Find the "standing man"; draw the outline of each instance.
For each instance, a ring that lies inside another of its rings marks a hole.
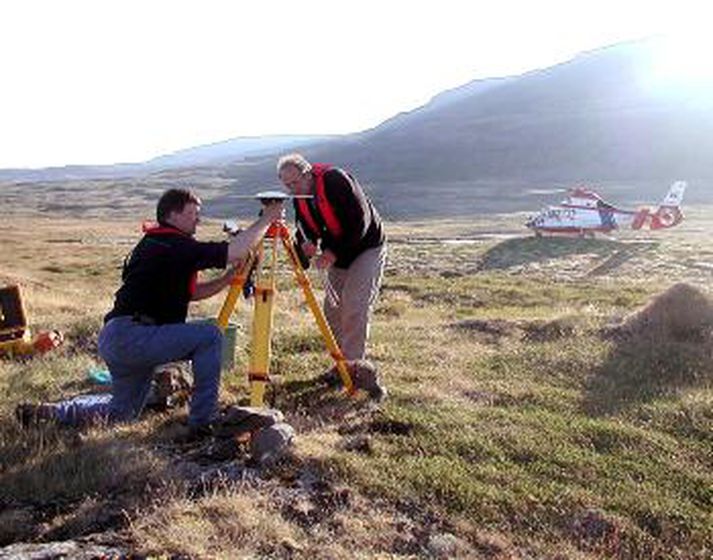
[[[190,405],[189,428],[194,435],[208,433],[217,413],[222,337],[220,330],[215,325],[185,323],[189,302],[206,298],[218,293],[230,283],[233,273],[232,268],[219,278],[205,282],[198,282],[198,271],[210,268],[223,269],[244,259],[263,236],[271,223],[285,215],[281,202],[265,206],[259,219],[228,242],[201,242],[194,239],[202,202],[193,192],[183,189],[170,189],[162,195],[157,206],[157,227],[149,228],[124,263],[121,286],[116,293],[114,308],[105,316],[105,324],[99,336],[99,353],[108,365],[112,378],[112,397],[109,407],[109,419],[116,421],[132,420],[140,414],[148,397],[154,367],[164,363],[190,359],[192,363],[194,384]]]
[[[364,360],[371,310],[380,289],[386,254],[386,241],[380,216],[355,178],[340,168],[318,163],[311,164],[301,154],[291,154],[281,157],[277,164],[278,176],[289,192],[296,195],[312,195],[312,198],[294,198],[294,204],[298,229],[296,241],[308,258],[315,257],[316,268],[328,270],[324,310],[327,319],[346,360]]]

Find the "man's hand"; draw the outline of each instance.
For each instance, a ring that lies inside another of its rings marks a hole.
[[[284,206],[282,201],[274,201],[264,205],[262,210],[262,214],[265,218],[271,222],[281,220],[285,218],[285,211]]]
[[[317,246],[309,241],[305,241],[305,242],[301,244],[301,248],[304,255],[310,258],[314,257],[317,253]]]
[[[324,250],[315,262],[315,266],[319,269],[324,269],[328,268],[333,265],[336,260],[336,256],[333,252],[329,250]]]
[[[231,238],[228,248],[228,262],[232,263],[238,260],[245,258],[254,247],[258,244],[270,227],[273,222],[284,219],[285,213],[284,207],[282,201],[275,201],[264,205],[259,218],[246,229],[241,231]]]

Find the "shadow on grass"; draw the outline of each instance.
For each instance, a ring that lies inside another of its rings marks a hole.
[[[659,244],[650,242],[626,242],[604,239],[586,239],[563,237],[520,237],[506,240],[492,247],[483,254],[479,266],[479,270],[500,270],[515,266],[581,254],[595,254],[603,260],[589,275],[603,274],[617,268],[633,257],[643,254],[655,248]]]
[[[593,374],[587,385],[583,406],[586,412],[594,416],[613,414],[630,407],[649,402],[657,398],[673,395],[687,388],[702,386],[713,382],[713,336],[708,333],[698,339],[675,340],[641,336],[618,338],[607,360]]]
[[[1,486],[0,501],[11,502],[53,503],[74,500],[88,496],[105,494],[123,489],[141,487],[150,479],[161,477],[158,459],[149,450],[136,446],[135,442],[98,428],[96,432],[89,433],[50,424],[24,429],[17,427],[8,419],[2,423],[3,454],[0,473]]]
[[[0,532],[0,545],[24,539],[60,540],[124,527],[127,520],[125,512],[152,498],[147,489],[159,487],[164,480],[171,480],[170,466],[150,449],[128,438],[119,436],[108,428],[98,428],[85,432],[49,424],[23,429],[16,425],[12,418],[3,418],[0,422],[0,439],[2,446],[0,465],[0,511],[4,510],[10,517],[2,517],[5,524]],[[23,521],[15,526],[10,521],[16,518]]]
[[[361,390],[355,396],[351,396],[342,390],[341,385],[336,387],[319,378],[288,381],[276,387],[271,404],[287,415],[289,423],[293,425],[298,432],[305,432],[320,428],[328,424],[340,424],[349,423],[356,417],[361,417],[366,413],[379,409],[379,404],[370,400]]]

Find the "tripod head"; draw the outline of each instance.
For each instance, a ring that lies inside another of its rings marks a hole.
[[[268,191],[263,191],[258,193],[253,196],[260,201],[262,205],[268,205],[275,202],[281,202],[287,199],[293,198],[293,195],[288,194],[282,191],[272,190]]]
[[[246,198],[257,199],[264,205],[268,205],[275,202],[282,202],[288,199],[300,199],[298,198],[306,199],[313,198],[313,195],[301,195],[289,194],[280,190],[269,190],[259,192],[253,195],[238,195],[234,198]]]
[[[312,195],[291,195],[279,190],[271,190],[269,191],[264,191],[251,195],[238,195],[237,198],[249,198],[259,200],[264,207],[276,202],[283,202],[288,199],[297,198],[312,198]],[[234,236],[240,233],[241,229],[235,220],[226,220],[223,224],[223,232],[231,236]],[[262,215],[262,210],[258,213]]]

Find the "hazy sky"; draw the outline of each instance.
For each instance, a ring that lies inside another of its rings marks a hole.
[[[439,92],[479,78],[514,74],[566,60],[580,51],[653,34],[706,31],[710,16],[702,12],[706,2],[595,1],[525,1],[275,0],[229,1],[207,0],[1,0],[0,13],[0,168],[141,161],[176,150],[235,137],[274,134],[346,133],[370,128],[396,113],[417,107]]]

